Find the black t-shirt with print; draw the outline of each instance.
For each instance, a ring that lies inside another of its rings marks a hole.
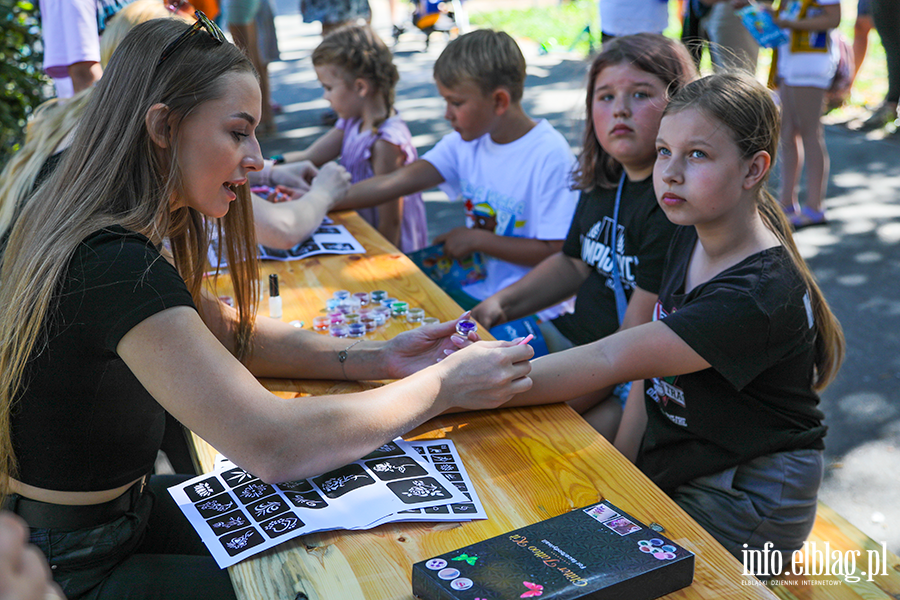
[[[808,290],[785,248],[779,246],[754,254],[684,294],[685,275],[697,238],[694,227],[679,227],[674,236],[655,315],[710,364],[710,368],[691,374],[644,381],[648,423],[637,464],[661,488],[668,491],[699,476],[709,475],[767,454],[798,449],[823,449],[825,431],[816,393],[811,389],[815,352],[815,330]]]
[[[581,194],[563,249],[565,255],[583,260],[592,270],[577,292],[574,312],[560,316],[552,321],[563,335],[577,345],[589,343],[613,333],[619,327],[612,276],[612,255],[610,248],[616,189],[597,188]],[[652,293],[658,293],[661,281],[665,256],[675,226],[668,220],[656,201],[651,176],[641,181],[634,182],[626,181],[620,205],[617,238],[619,249],[620,275],[626,295],[629,299],[635,286]]]

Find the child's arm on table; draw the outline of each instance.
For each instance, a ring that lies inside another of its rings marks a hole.
[[[564,401],[619,383],[696,372],[710,367],[709,363],[698,354],[662,321],[656,321],[621,331],[595,342],[538,358],[532,362],[533,387],[527,392],[517,396],[504,406],[536,405]]]
[[[499,291],[477,305],[472,311],[472,316],[488,330],[496,325],[520,318],[556,304],[574,294],[590,273],[590,268],[580,259],[571,257],[561,252],[557,252],[542,261],[517,282]]]
[[[344,199],[336,206],[335,210],[347,210],[372,207],[377,206],[388,200],[405,196],[431,188],[443,183],[444,179],[436,168],[429,161],[419,159],[386,175],[379,175],[359,182],[351,187]]]
[[[479,251],[492,257],[512,263],[527,266],[535,266],[548,257],[561,251],[565,239],[555,240],[542,240],[530,238],[501,236],[487,230],[458,227],[435,238],[435,243],[444,243],[444,254],[456,258],[462,258]]]
[[[385,201],[377,206],[378,216],[378,232],[395,246],[400,247],[403,212],[403,197],[396,197]],[[374,145],[372,149],[371,163],[375,176],[390,174],[403,167],[405,157],[400,147],[380,138]]]
[[[300,151],[293,151],[282,154],[285,162],[289,164],[307,160],[312,162],[315,166],[319,167],[328,162],[337,159],[341,153],[344,132],[340,129],[332,128],[309,146],[306,150]]]

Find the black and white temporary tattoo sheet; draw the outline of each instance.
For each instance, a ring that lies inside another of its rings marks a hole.
[[[277,249],[259,245],[259,259],[264,260],[292,261],[320,254],[365,254],[367,249],[342,225],[333,223],[331,219],[327,217],[309,238],[289,249]],[[218,239],[212,235],[208,253],[208,259],[212,267],[218,264],[219,270],[227,267],[226,257],[220,255]]]
[[[444,480],[464,494],[466,498],[464,502],[454,502],[428,507],[413,507],[382,518],[359,529],[369,529],[388,522],[425,521],[458,521],[484,519],[488,517],[453,442],[447,439],[414,441],[408,442],[399,439],[394,442],[417,457],[420,462],[430,465],[441,474]]]
[[[406,449],[391,441],[360,460],[324,474],[303,480],[270,485],[227,460],[216,461],[216,470],[169,488],[169,492],[201,537],[220,567],[224,568],[297,536],[322,530],[358,528],[402,510],[468,502],[466,495],[444,477],[430,464],[419,461]]]

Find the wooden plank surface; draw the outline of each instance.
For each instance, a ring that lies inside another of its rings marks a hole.
[[[643,522],[663,525],[666,535],[697,555],[694,585],[666,597],[676,599],[775,598],[751,576],[741,576],[742,565],[565,404],[548,406],[446,415],[430,421],[409,434],[406,439],[449,438],[455,443],[490,519],[465,523],[388,524],[368,531],[339,531],[303,536],[229,568],[239,599],[411,599],[411,564],[428,558],[607,498]],[[444,321],[459,315],[460,308],[410,262],[354,213],[340,213],[334,220],[347,226],[370,252],[361,256],[321,256],[288,263],[265,263],[263,273],[277,272],[281,281],[285,320],[302,319],[308,328],[333,290],[366,291],[380,288]],[[358,383],[264,380],[265,385],[283,397],[350,392],[380,384],[373,382]],[[197,452],[204,471],[211,471],[216,451],[195,436]],[[411,326],[396,321],[373,337],[387,339]],[[224,279],[217,293],[228,294]]]

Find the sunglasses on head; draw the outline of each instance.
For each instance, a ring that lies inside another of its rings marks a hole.
[[[181,34],[164,49],[158,62],[157,67],[173,54],[193,36],[202,29],[205,29],[212,39],[221,44],[226,41],[225,36],[221,29],[202,12],[198,10],[193,15],[198,19],[193,25]]]

